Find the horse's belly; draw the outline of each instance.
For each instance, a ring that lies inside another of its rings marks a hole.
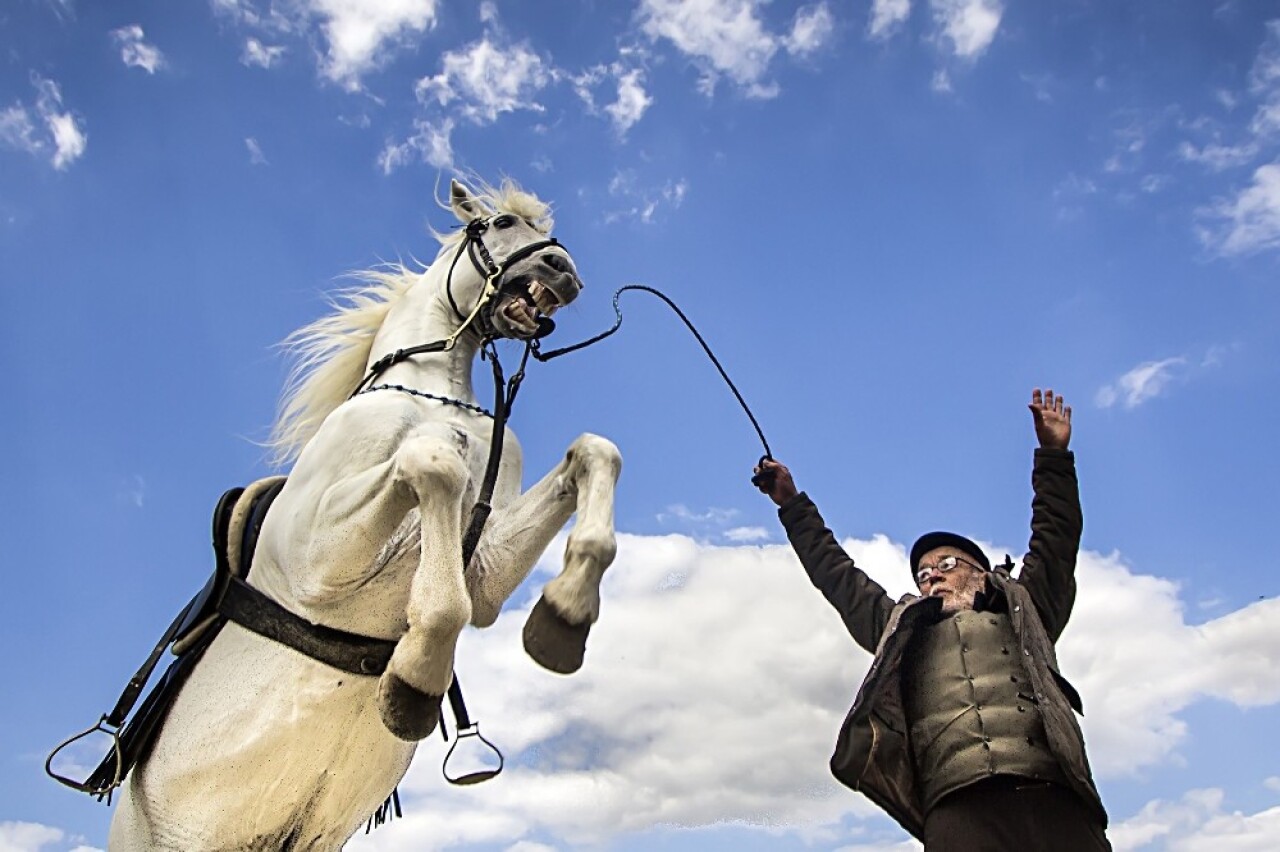
[[[415,746],[396,739],[382,725],[375,701],[376,679],[338,671],[229,624],[215,641],[184,686],[146,763],[136,768],[130,780],[132,804],[148,825],[152,847],[192,850],[337,848],[387,797],[406,770]]]

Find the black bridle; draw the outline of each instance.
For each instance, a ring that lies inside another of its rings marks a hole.
[[[484,242],[484,236],[494,217],[474,218],[467,223],[446,277],[445,292],[451,307],[461,324],[447,338],[393,351],[385,355],[370,365],[368,372],[352,392],[350,398],[367,391],[380,374],[392,366],[420,354],[451,351],[459,336],[480,319],[482,343],[489,343],[497,336],[492,324],[492,301],[503,291],[505,274],[518,262],[548,248],[563,246],[553,237],[535,241],[518,248],[506,256],[501,263],[496,263]],[[452,278],[458,262],[465,252],[477,271],[485,280],[479,298],[469,314],[463,314],[452,292]],[[554,323],[548,318],[539,318],[539,328],[529,342],[547,335],[554,329]]]

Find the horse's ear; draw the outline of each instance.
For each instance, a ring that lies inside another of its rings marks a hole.
[[[483,206],[470,192],[465,186],[454,178],[451,182],[450,194],[451,206],[458,218],[465,223],[485,216],[487,212]]]

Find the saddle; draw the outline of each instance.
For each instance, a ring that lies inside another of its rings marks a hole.
[[[227,620],[343,671],[364,676],[381,676],[391,657],[396,641],[366,637],[307,621],[246,583],[260,532],[270,507],[287,482],[285,476],[274,476],[226,491],[216,504],[212,521],[212,541],[215,559],[214,572],[203,587],[178,614],[120,696],[113,710],[84,732],[72,736],[52,751],[45,764],[46,772],[60,783],[107,801],[137,763],[146,757],[182,687]],[[504,766],[501,752],[479,733],[479,725],[469,719],[456,675],[448,691],[456,722],[455,739],[444,761],[444,778],[454,784],[473,784],[496,776]],[[83,783],[58,774],[51,767],[58,752],[76,741],[100,730],[112,737],[113,747]],[[448,771],[448,764],[460,741],[473,737],[497,755],[498,767],[455,776]],[[167,647],[175,657],[130,720],[129,714]],[[397,789],[369,820],[371,828],[401,814]],[[441,718],[440,731],[447,741],[449,735]]]

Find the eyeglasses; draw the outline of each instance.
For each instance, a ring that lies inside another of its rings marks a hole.
[[[936,564],[927,566],[923,565],[919,566],[916,575],[917,585],[922,584],[933,572],[948,573],[956,568],[958,564],[963,563],[980,571],[984,569],[980,566],[968,560],[953,555],[949,555],[940,559]]]

